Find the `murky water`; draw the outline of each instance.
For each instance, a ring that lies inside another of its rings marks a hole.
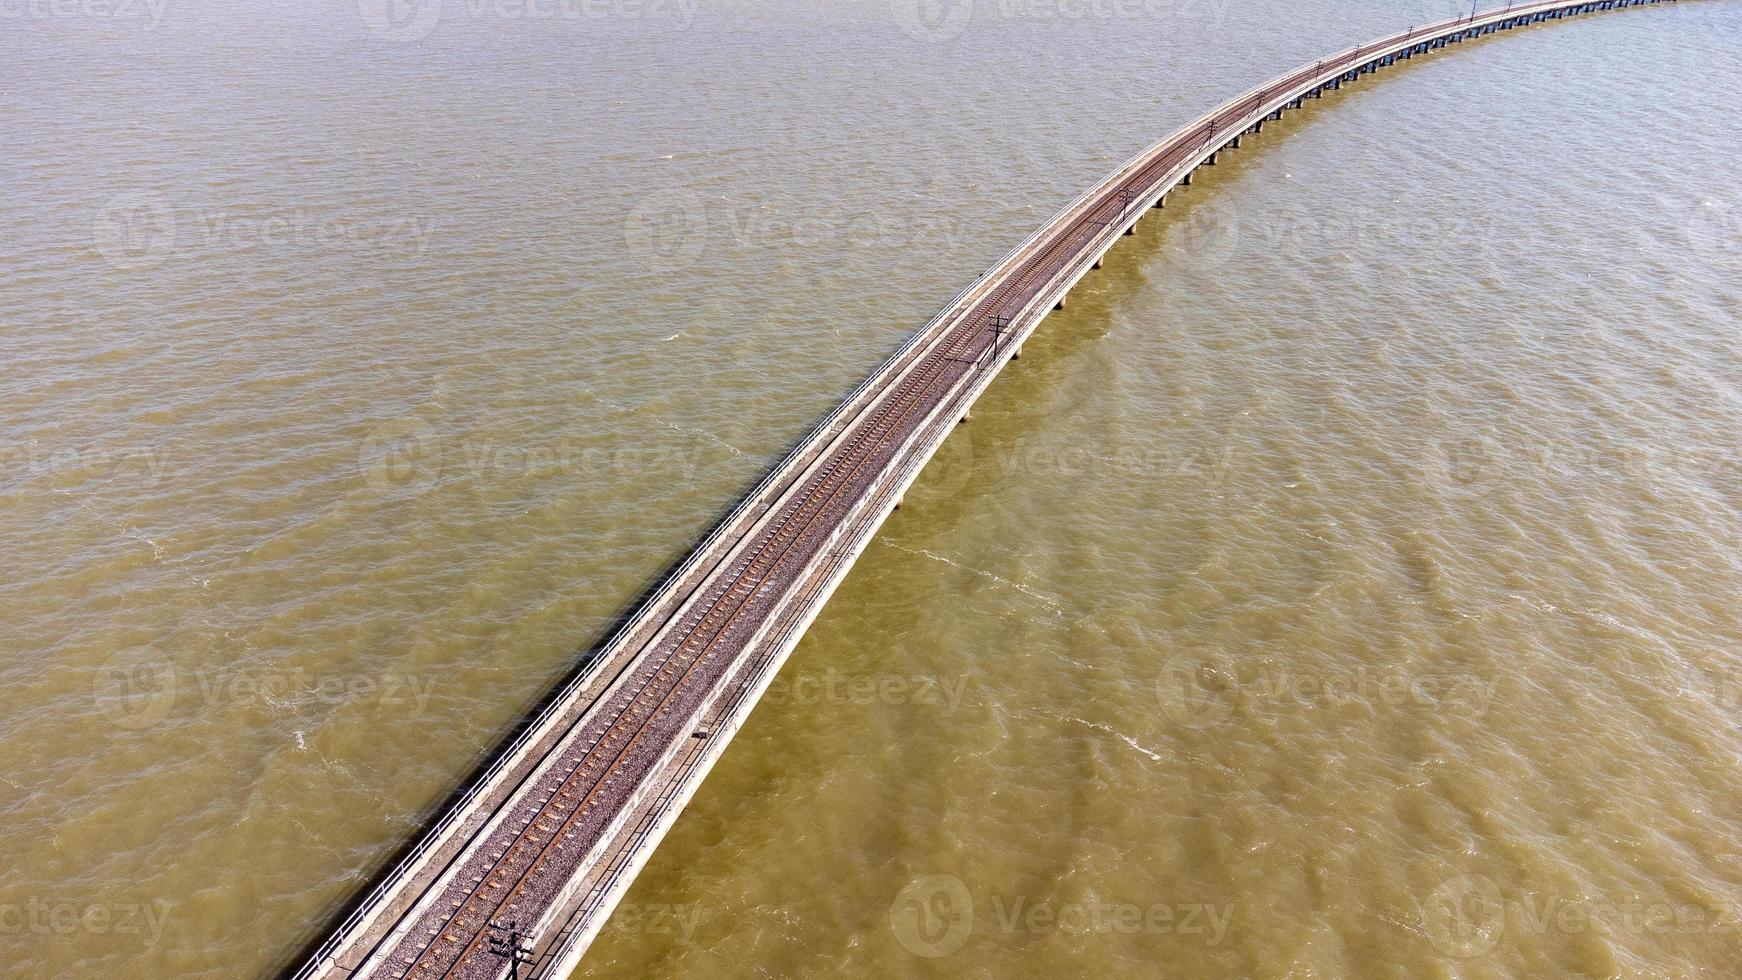
[[[1226,156],[1087,279],[945,448],[807,638],[591,953],[584,976],[1721,976],[1741,958],[1742,340],[1742,121],[1742,5],[1715,0],[1594,17],[1462,46],[1344,90]],[[0,375],[0,641],[0,966],[9,976],[236,976],[277,966],[650,579],[799,433],[951,294],[1075,192],[1168,128],[1275,71],[1449,11],[1445,4],[1300,2],[952,6],[727,4],[184,6],[18,6],[0,30],[4,373]]]

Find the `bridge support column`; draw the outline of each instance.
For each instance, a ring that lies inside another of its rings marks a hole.
[[[1056,310],[1062,310],[1066,308],[1066,303],[1067,295],[1062,295],[1056,300],[1054,308]]]
[[[1182,186],[1189,186],[1192,181],[1192,173],[1188,171],[1184,176],[1180,182]]]

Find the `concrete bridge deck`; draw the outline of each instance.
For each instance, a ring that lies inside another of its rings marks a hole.
[[[566,977],[806,629],[922,467],[1042,319],[1134,224],[1195,170],[1306,99],[1407,58],[1484,34],[1578,14],[1661,0],[1530,3],[1419,28],[1340,53],[1277,78],[1214,109],[1144,150],[1067,206],[959,295],[826,418],[650,596],[600,653],[497,758],[293,974],[300,978],[496,978],[508,974],[501,927],[513,922],[525,937],[524,977]]]

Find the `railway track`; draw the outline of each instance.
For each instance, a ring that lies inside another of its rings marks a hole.
[[[890,494],[890,471],[924,464],[911,458],[927,434],[935,442],[997,371],[1005,342],[1020,343],[1057,296],[1148,209],[1200,164],[1309,96],[1430,47],[1567,10],[1602,9],[1658,0],[1602,0],[1587,4],[1537,3],[1417,29],[1355,49],[1287,74],[1216,109],[1149,149],[1066,210],[997,268],[988,288],[973,287],[935,323],[936,337],[906,346],[876,375],[889,385],[864,401],[741,540],[737,541],[604,688],[598,698],[473,834],[463,850],[426,882],[421,897],[402,909],[401,921],[352,953],[355,969],[335,965],[333,975],[378,978],[499,978],[508,966],[495,944],[501,924],[513,922],[535,937],[553,929],[569,884],[618,835],[648,782],[688,739],[711,737],[697,728],[713,699],[776,618],[792,623],[793,593],[807,589],[805,601],[819,607],[834,581],[813,571],[846,531],[868,537],[882,517],[868,518],[870,498]],[[344,928],[297,976],[314,976],[333,963]]]

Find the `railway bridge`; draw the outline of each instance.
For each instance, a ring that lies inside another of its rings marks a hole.
[[[1531,2],[1411,29],[1286,73],[1208,112],[1139,153],[1065,207],[955,298],[828,416],[649,594],[641,606],[427,829],[288,975],[299,980],[503,977],[515,958],[520,977],[567,977],[820,609],[934,452],[1041,321],[1121,238],[1195,172],[1307,99],[1438,48],[1551,20],[1661,0]]]

